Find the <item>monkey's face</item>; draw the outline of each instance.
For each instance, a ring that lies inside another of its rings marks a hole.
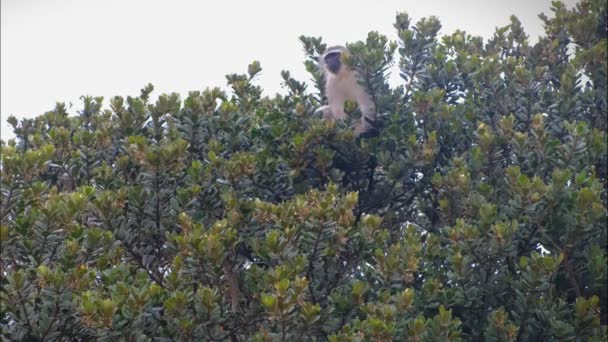
[[[340,69],[342,64],[341,61],[341,53],[337,51],[335,52],[331,52],[325,55],[324,60],[328,70],[333,74],[337,74]]]

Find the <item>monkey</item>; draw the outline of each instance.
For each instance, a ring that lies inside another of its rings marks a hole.
[[[371,137],[376,136],[380,133],[374,122],[377,115],[377,109],[371,96],[358,82],[359,76],[356,71],[346,65],[342,61],[343,55],[348,54],[348,50],[343,46],[334,46],[328,48],[319,58],[318,62],[325,79],[325,93],[328,104],[316,110],[323,112],[323,118],[327,120],[336,120],[345,118],[344,104],[346,100],[356,101],[362,114],[360,122],[355,124],[354,131],[356,137]],[[367,161],[367,165],[369,169],[367,191],[363,196],[368,197],[374,192],[374,176],[377,165],[377,161],[375,155],[370,155]],[[359,209],[357,215],[358,221],[362,213]]]
[[[73,177],[66,172],[64,172],[58,181],[59,189],[59,191],[64,192],[70,192],[74,191],[76,187],[75,184]]]
[[[361,121],[355,125],[355,135],[359,136],[372,128],[371,122],[375,121],[376,115],[376,109],[372,98],[358,82],[358,77],[357,73],[342,62],[342,56],[348,53],[347,49],[342,46],[334,46],[327,49],[325,53],[319,57],[319,65],[325,77],[325,93],[327,98],[328,104],[316,110],[323,112],[323,118],[327,120],[336,120],[343,119],[347,116],[344,110],[344,102],[348,100],[357,102],[362,114]]]
[[[236,314],[239,310],[239,302],[240,288],[239,283],[238,274],[233,268],[234,266],[230,264],[227,258],[223,263],[223,269],[226,276],[226,280],[228,285],[229,293],[231,304],[232,312]]]

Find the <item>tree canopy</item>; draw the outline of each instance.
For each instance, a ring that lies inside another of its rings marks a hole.
[[[582,0],[573,9],[554,1],[551,15],[540,14],[546,33],[533,45],[516,16],[486,41],[460,30],[440,37],[440,23],[434,16],[413,22],[406,12],[395,15],[396,42],[374,31],[365,40],[348,44],[350,55],[344,62],[357,70],[378,111],[376,135],[356,137],[349,126],[361,114],[354,104],[346,103],[349,116],[345,122],[324,121],[315,110],[325,102],[323,76],[316,61],[327,47],[320,37],[301,37],[311,82],[298,81],[282,71],[286,94],[266,97],[254,82],[261,65],[253,61],[244,74],[226,75],[231,92],[213,88],[190,92],[183,100],[176,92],[152,98],[153,85],[146,85],[138,96],[112,97],[106,106],[101,97],[82,96],[82,110],[70,117],[64,104],[33,119],[9,119],[17,138],[1,144],[0,327],[3,339],[27,341],[458,341],[604,341],[608,338],[607,131],[607,6],[605,0]],[[386,82],[390,66],[397,64],[403,84],[392,87]]]

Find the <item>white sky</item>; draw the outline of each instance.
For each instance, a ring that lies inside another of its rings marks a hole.
[[[437,15],[442,23],[442,34],[448,34],[459,28],[486,38],[491,37],[495,27],[508,24],[510,14],[516,14],[533,41],[543,33],[541,22],[537,15],[542,12],[549,13],[550,0],[367,0],[332,1],[326,0],[285,1],[275,0],[258,1],[246,0],[197,1],[37,0],[1,0],[0,61],[0,96],[1,138],[6,141],[14,136],[5,119],[11,114],[19,118],[36,116],[52,109],[57,101],[75,104],[69,111],[73,116],[81,107],[80,95],[104,96],[106,107],[111,96],[138,95],[141,88],[150,81],[155,85],[153,99],[163,92],[179,92],[184,99],[190,90],[201,90],[207,87],[226,86],[225,74],[245,73],[247,65],[254,60],[260,60],[263,71],[256,83],[263,87],[267,96],[282,91],[280,71],[288,69],[297,80],[309,80],[303,65],[304,57],[298,35],[321,36],[330,45],[365,39],[368,31],[376,30],[395,41],[394,18],[397,11],[407,11],[414,23],[423,16]],[[576,0],[565,0],[570,8]]]

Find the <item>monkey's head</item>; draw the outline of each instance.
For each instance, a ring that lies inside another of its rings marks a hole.
[[[335,75],[338,74],[342,66],[341,58],[342,54],[346,52],[346,48],[342,46],[334,46],[327,49],[326,51],[321,57],[320,63],[322,64],[327,71]]]

